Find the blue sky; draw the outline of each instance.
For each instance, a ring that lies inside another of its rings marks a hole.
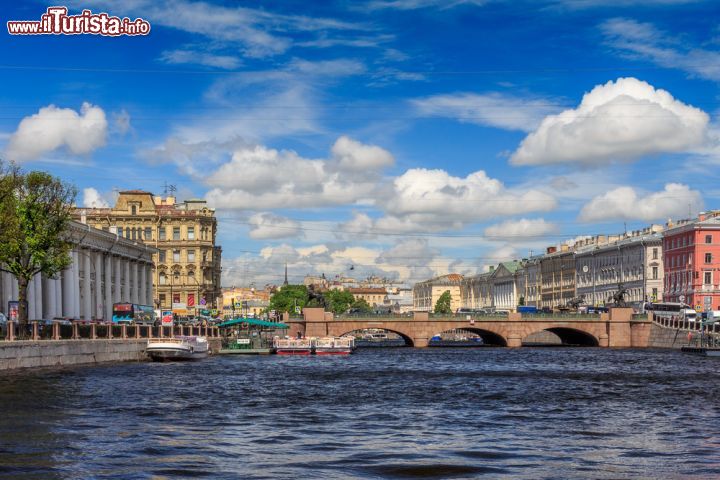
[[[77,185],[79,205],[113,204],[113,191],[140,188],[160,194],[164,183],[177,185],[180,198],[206,197],[217,210],[220,226],[218,241],[224,248],[224,284],[280,282],[285,261],[294,281],[309,273],[362,277],[373,274],[409,282],[452,271],[468,274],[578,236],[620,232],[718,207],[717,169],[720,153],[717,119],[720,72],[720,8],[712,1],[673,0],[600,2],[595,0],[497,1],[370,0],[363,2],[199,2],[187,0],[68,1],[71,15],[83,9],[148,20],[153,27],[149,36],[111,38],[96,36],[0,36],[2,82],[0,128],[0,155],[30,169],[45,169]],[[28,0],[3,9],[3,20],[38,20],[49,5]]]

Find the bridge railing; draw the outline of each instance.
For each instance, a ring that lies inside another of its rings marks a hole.
[[[215,326],[199,326],[177,325],[170,327],[147,325],[121,325],[109,323],[88,323],[77,321],[70,322],[64,321],[32,321],[27,324],[25,331],[18,331],[19,327],[13,322],[8,322],[0,325],[0,341],[30,340],[34,341],[65,340],[136,340],[156,337],[193,336],[205,336],[211,338],[220,338],[219,328]]]
[[[588,320],[600,320],[601,316],[600,314],[576,313],[562,313],[521,313],[522,320],[538,320],[559,319],[557,318],[565,319]]]

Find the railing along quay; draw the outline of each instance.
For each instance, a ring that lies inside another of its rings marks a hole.
[[[74,321],[69,324],[62,322],[53,322],[49,324],[45,322],[33,321],[28,324],[27,335],[20,339],[14,322],[8,322],[6,327],[0,329],[0,340],[8,341],[27,340],[35,341],[70,340],[133,340],[153,338],[172,338],[176,336],[205,336],[209,338],[220,338],[219,328],[215,326],[202,326],[180,325],[171,326],[135,325],[104,323],[88,323],[80,321]]]

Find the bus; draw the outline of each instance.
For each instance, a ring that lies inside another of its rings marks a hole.
[[[115,303],[113,306],[113,312],[112,319],[113,323],[122,324],[138,324],[153,325],[155,321],[155,312],[152,306],[140,305],[128,303]]]
[[[683,321],[695,322],[697,318],[697,312],[684,303],[670,302],[660,302],[658,303],[651,303],[647,305],[646,310],[648,311],[652,311],[654,317],[660,319],[678,320]]]

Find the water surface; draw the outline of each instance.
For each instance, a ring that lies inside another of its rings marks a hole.
[[[214,357],[200,363],[137,363],[6,374],[0,379],[0,478],[100,478],[104,479],[227,478],[527,478],[720,478],[720,397],[718,391],[720,361],[670,351],[586,349],[366,349],[348,357]]]

